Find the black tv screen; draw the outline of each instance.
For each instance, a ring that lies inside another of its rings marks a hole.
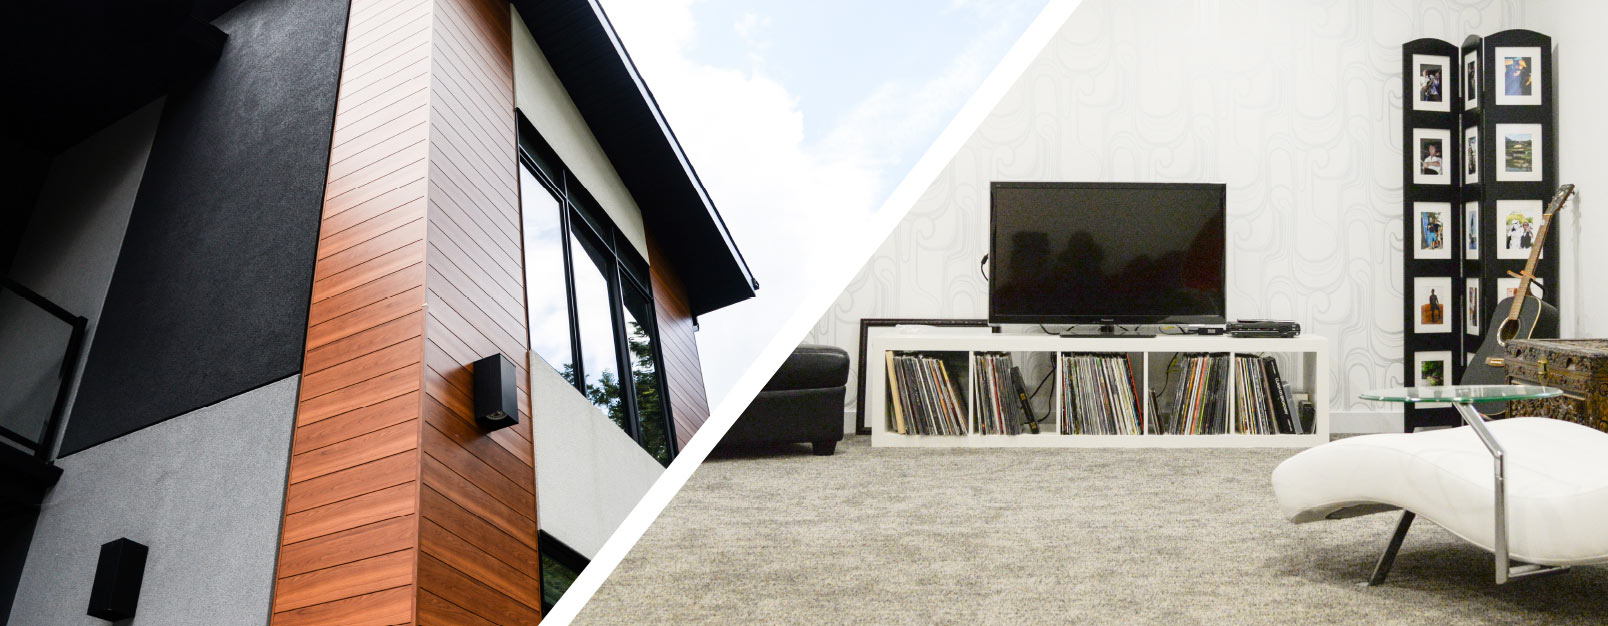
[[[989,319],[990,323],[1063,324],[1104,323],[1118,324],[1221,323],[1225,321],[1225,186],[1221,184],[1073,183],[996,183],[992,185]]]

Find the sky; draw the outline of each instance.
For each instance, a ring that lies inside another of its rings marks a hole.
[[[803,297],[812,281],[822,279],[814,261],[836,253],[833,244],[844,231],[868,220],[1046,4],[1048,0],[743,0],[600,0],[606,12],[722,216],[761,287],[756,298],[700,317],[698,343],[710,405],[713,410]]]

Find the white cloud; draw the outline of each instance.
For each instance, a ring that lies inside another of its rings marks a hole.
[[[973,93],[992,67],[994,59],[993,50],[1000,47],[999,40],[1013,33],[1003,23],[981,34],[956,55],[941,73],[924,81],[889,80],[856,106],[822,141],[818,151],[842,159],[867,159],[867,165],[882,168],[885,175],[902,175],[912,163],[903,162],[902,157],[919,155],[927,146],[965,100]]]
[[[760,36],[760,30],[770,25],[771,20],[751,11],[746,13],[734,24],[733,28],[742,40],[746,42],[751,48],[762,49],[769,46]]]
[[[908,164],[899,165],[900,156],[923,150],[989,70],[982,40],[959,52],[946,70],[923,82],[889,81],[862,101],[817,143],[807,142],[798,98],[764,70],[760,33],[770,20],[752,11],[730,26],[749,44],[748,58],[732,59],[730,68],[695,62],[688,57],[699,31],[692,9],[697,0],[607,0],[604,6],[762,286],[758,298],[709,314],[700,320],[699,347],[712,408],[786,319],[816,276],[816,260],[833,254],[841,235],[867,219]]]

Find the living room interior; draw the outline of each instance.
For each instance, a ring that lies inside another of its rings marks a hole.
[[[1607,95],[1594,60],[1608,58],[1608,6],[1580,1],[1269,3],[1085,0],[1022,70],[903,218],[578,617],[583,622],[650,622],[678,615],[746,622],[812,614],[832,622],[1590,624],[1608,614],[1608,499],[1608,292],[1597,272],[1608,265],[1608,218],[1595,209],[1590,182],[1608,168],[1598,143],[1608,138],[1598,107]]]

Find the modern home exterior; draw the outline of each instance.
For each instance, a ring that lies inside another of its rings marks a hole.
[[[0,460],[8,477],[0,522],[0,612],[14,624],[106,624],[86,612],[103,544],[124,537],[147,547],[135,624],[534,624],[708,416],[695,336],[697,316],[754,296],[759,286],[596,0],[201,0],[132,7],[116,2],[31,8],[7,26],[6,63],[18,80],[4,139],[13,199],[0,227]],[[497,354],[516,369],[518,424],[490,431],[476,423],[474,362]]]

